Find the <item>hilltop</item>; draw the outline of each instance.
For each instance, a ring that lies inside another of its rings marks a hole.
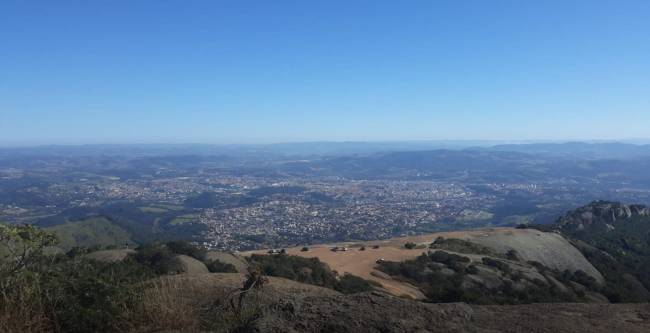
[[[0,330],[8,332],[60,331],[65,332],[164,332],[168,331],[211,332],[606,332],[614,331],[645,332],[650,329],[649,304],[650,217],[645,206],[600,201],[568,212],[551,225],[480,229],[399,237],[378,241],[342,242],[265,251],[234,253],[211,251],[184,241],[153,242],[130,249],[109,248],[97,251],[76,247],[65,253],[44,251],[57,243],[50,232],[32,226],[0,225],[1,245],[8,249],[25,247],[26,251],[2,251],[0,273],[5,281],[0,298]]]
[[[564,216],[560,218],[557,224],[561,230],[578,231],[587,229],[591,232],[598,230],[608,229],[613,230],[616,224],[623,223],[632,219],[650,217],[650,209],[643,205],[628,205],[617,202],[601,201],[597,201],[569,212]]]
[[[650,302],[650,209],[642,205],[629,205],[616,202],[597,201],[569,212],[559,219],[555,225],[542,227],[546,229],[553,228],[562,233],[572,241],[595,267],[604,275],[608,289],[606,293],[611,301],[622,302]]]
[[[492,295],[504,288],[533,293],[540,288],[555,288],[559,290],[557,298],[549,298],[544,301],[606,301],[605,297],[596,292],[583,292],[588,289],[585,285],[601,285],[605,282],[602,276],[577,249],[559,234],[529,229],[496,228],[467,231],[436,233],[417,236],[399,237],[383,241],[355,242],[316,245],[308,248],[298,247],[285,249],[287,254],[311,258],[318,258],[340,274],[349,273],[380,284],[383,290],[393,295],[432,301],[473,301],[461,296],[451,299],[436,298],[422,274],[430,272],[436,276],[437,283],[442,284],[455,280],[459,283],[448,287],[462,293],[478,292],[487,295],[476,301],[488,303],[499,302],[514,303],[527,302],[525,296],[513,296],[509,301],[492,299]],[[584,276],[584,281],[578,281],[576,274]],[[251,253],[264,253],[264,250]],[[404,268],[407,264],[413,267]]]

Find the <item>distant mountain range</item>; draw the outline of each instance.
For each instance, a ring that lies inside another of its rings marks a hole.
[[[597,159],[626,159],[650,156],[650,145],[640,145],[624,143],[594,143],[572,142],[566,143],[544,143],[522,144],[510,144],[487,147],[476,149],[490,151],[501,151],[518,152],[530,154],[541,154],[557,156],[586,158]]]
[[[588,158],[633,158],[650,155],[650,144],[636,144],[624,142],[568,142],[546,143],[512,143],[501,141],[458,140],[441,141],[365,142],[307,142],[264,144],[225,144],[221,145],[207,144],[101,144],[79,145],[53,145],[26,147],[0,147],[0,158],[24,156],[128,156],[133,157],[146,156],[197,155],[228,155],[240,157],[253,156],[327,156],[360,155],[406,151],[453,150],[518,152],[522,153]]]
[[[366,156],[346,156],[287,162],[278,167],[282,171],[298,175],[314,174],[319,175],[342,176],[355,179],[410,179],[457,180],[479,182],[523,182],[552,181],[562,179],[571,180],[577,183],[609,184],[639,186],[650,186],[650,174],[646,173],[650,166],[650,153],[646,156],[641,155],[618,159],[613,157],[599,159],[582,157],[578,154],[537,154],[491,149],[480,149],[412,151],[381,153]],[[618,157],[624,154],[616,153]]]

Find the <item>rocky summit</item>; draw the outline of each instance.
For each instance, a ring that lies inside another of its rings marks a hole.
[[[585,206],[572,211],[559,219],[558,226],[562,229],[573,229],[580,230],[597,225],[603,225],[613,229],[615,224],[637,217],[646,217],[650,216],[650,208],[643,205],[631,204],[625,204],[616,202],[600,201],[596,201]]]

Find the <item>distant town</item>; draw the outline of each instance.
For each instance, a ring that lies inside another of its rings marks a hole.
[[[213,249],[241,250],[349,240],[374,240],[404,235],[481,226],[511,226],[519,224],[552,222],[566,210],[597,198],[611,198],[628,202],[650,202],[650,191],[640,188],[612,187],[603,182],[590,179],[539,177],[524,181],[494,182],[488,178],[422,177],[416,166],[406,177],[402,170],[394,177],[353,177],[308,171],[295,174],[284,171],[285,161],[280,169],[269,163],[256,168],[227,166],[215,167],[213,161],[182,164],[187,158],[157,158],[154,162],[135,159],[138,164],[122,165],[125,159],[104,157],[76,158],[42,159],[40,163],[24,165],[9,159],[0,169],[0,217],[1,221],[54,225],[79,221],[92,216],[105,216],[132,234],[137,243],[138,233],[146,232],[149,239],[184,237]]]

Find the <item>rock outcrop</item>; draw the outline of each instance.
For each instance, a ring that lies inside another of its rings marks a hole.
[[[255,324],[254,332],[392,332],[396,333],[417,332],[535,332],[545,333],[568,332],[602,333],[615,331],[626,332],[650,332],[650,304],[538,304],[507,306],[493,306],[471,305],[461,303],[429,304],[373,292],[350,295],[343,295],[331,290],[270,276],[268,284],[251,296],[255,303],[249,302],[248,306],[258,306],[264,309],[263,314]],[[168,276],[163,279],[177,282],[172,284],[182,289],[183,294],[192,297],[202,304],[226,300],[225,295],[240,287],[245,278],[244,274],[228,273],[213,273],[213,274]]]
[[[646,217],[650,216],[650,208],[643,205],[629,205],[615,202],[601,201],[596,201],[570,212],[558,220],[558,225],[561,229],[580,230],[596,226],[605,227],[611,229],[617,224],[636,217]]]

